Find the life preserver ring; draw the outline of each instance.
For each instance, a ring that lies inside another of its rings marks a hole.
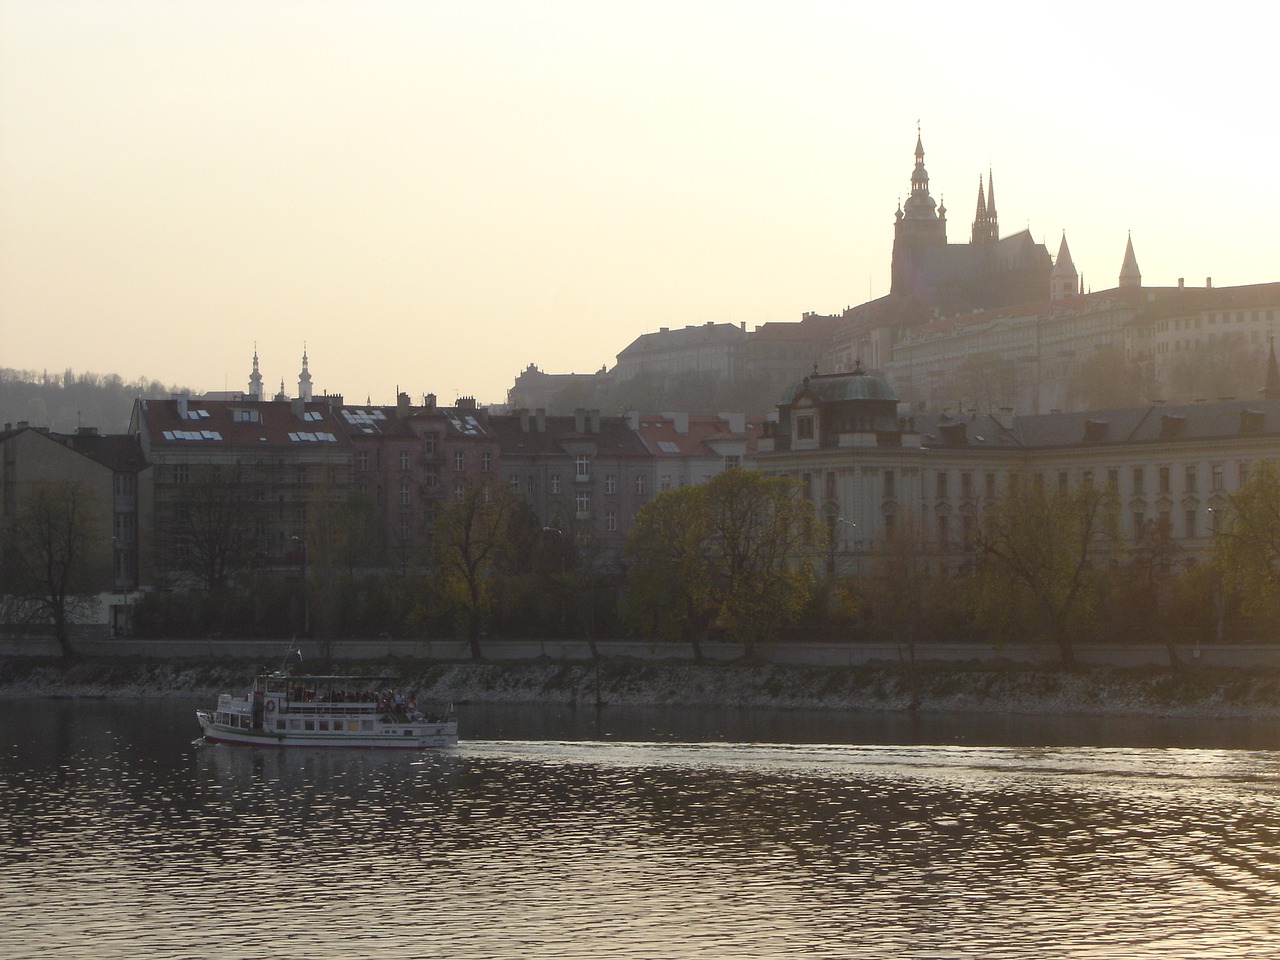
[[[272,713],[276,711],[277,705],[275,700],[268,700],[265,705],[265,709],[267,713]]]

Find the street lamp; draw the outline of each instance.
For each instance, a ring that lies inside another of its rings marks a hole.
[[[842,517],[835,517],[835,524],[842,524],[855,530],[858,530],[858,523],[847,520]],[[857,542],[855,539],[854,544],[854,552],[855,556],[854,565],[854,571],[855,575],[859,573],[856,553],[857,549]],[[833,547],[833,559],[834,557],[834,545]],[[834,523],[833,525],[833,534],[834,532]],[[832,539],[834,540],[834,535]]]
[[[291,536],[292,541],[298,543],[301,549],[301,560],[302,588],[304,604],[304,628],[303,633],[304,637],[309,636],[309,597],[307,579],[307,545],[304,539],[297,536]]]

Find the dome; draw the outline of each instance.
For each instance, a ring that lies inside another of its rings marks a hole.
[[[897,398],[887,381],[858,371],[850,373],[814,375],[805,378],[788,389],[781,399],[779,405],[793,404],[802,394],[807,394],[819,403],[826,403],[861,400],[897,402]]]

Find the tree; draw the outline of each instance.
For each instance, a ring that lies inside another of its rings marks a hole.
[[[433,544],[443,597],[469,642],[473,659],[483,659],[479,639],[484,625],[495,607],[497,595],[494,581],[499,563],[512,544],[510,520],[522,501],[507,490],[491,483],[466,482],[459,486],[456,499],[441,510],[437,518]]]
[[[623,623],[634,633],[655,636],[669,640],[682,639],[691,643],[696,661],[703,657],[699,638],[710,616],[704,616],[709,592],[702,552],[706,518],[702,485],[663,491],[642,507],[633,518],[623,553],[629,566],[622,606]]]
[[[21,503],[14,524],[6,533],[4,540],[4,563],[6,590],[18,618],[33,622],[52,623],[62,656],[68,659],[74,655],[68,626],[90,602],[95,571],[91,565],[94,521],[89,492],[82,486],[68,481],[49,481],[34,484]]]
[[[1149,389],[1137,364],[1128,363],[1122,348],[1109,344],[1096,350],[1083,360],[1069,376],[1067,390],[1075,408],[1086,410],[1101,410],[1137,406],[1145,401]]]
[[[641,626],[647,613],[653,629],[663,636],[678,631],[687,637],[696,637],[712,616],[715,624],[740,638],[749,657],[756,643],[799,619],[811,595],[815,566],[823,552],[825,536],[797,481],[733,467],[700,485],[662,493],[636,515],[628,540],[627,557],[631,563],[625,616],[632,627]]]
[[[181,487],[181,501],[176,504],[171,539],[174,551],[174,568],[187,574],[203,591],[213,592],[229,584],[235,576],[253,566],[257,549],[254,521],[256,510],[238,470],[226,477],[215,466],[203,477]]]
[[[980,533],[980,559],[976,573],[976,603],[979,615],[996,635],[1033,628],[1057,646],[1063,665],[1074,666],[1074,635],[1081,630],[1095,596],[1090,588],[1096,562],[1109,538],[1114,536],[1114,516],[1110,509],[1115,495],[1089,482],[1069,491],[1049,492],[1041,482],[1030,483],[1025,478],[987,510]]]
[[[1247,482],[1229,498],[1224,519],[1214,539],[1214,563],[1220,572],[1223,589],[1238,597],[1241,613],[1258,624],[1274,624],[1280,621],[1280,473],[1270,464],[1264,463],[1254,467]]]

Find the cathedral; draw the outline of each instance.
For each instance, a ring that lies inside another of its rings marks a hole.
[[[892,262],[891,295],[920,298],[929,304],[935,315],[944,316],[1042,300],[1049,289],[1054,262],[1044,244],[1035,242],[1027,230],[1000,238],[993,176],[989,170],[986,186],[979,180],[976,211],[968,243],[948,243],[945,205],[936,204],[930,194],[922,140],[918,134],[910,195],[896,212]]]

